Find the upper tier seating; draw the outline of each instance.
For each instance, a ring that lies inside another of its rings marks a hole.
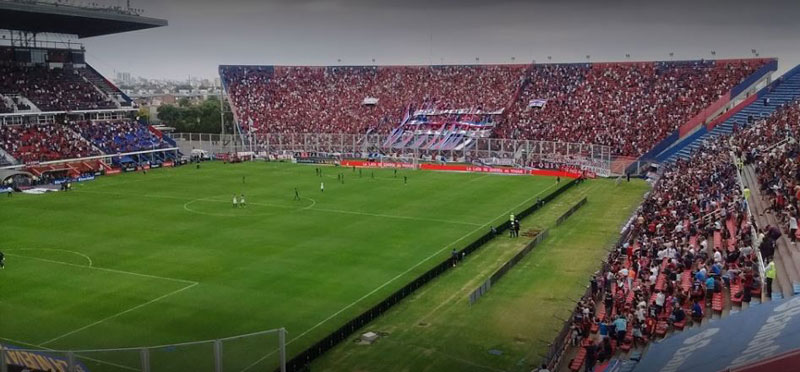
[[[409,110],[422,108],[504,110],[495,132],[496,137],[600,144],[611,146],[616,155],[640,155],[744,80],[768,61],[761,59],[747,60],[538,65],[309,67],[221,66],[220,72],[240,126],[264,133],[386,133],[398,125]],[[533,99],[547,100],[543,108],[528,107]],[[378,98],[377,105],[363,105],[364,98]]]
[[[104,94],[78,74],[76,70],[56,68],[52,69],[42,66],[23,66],[12,64],[0,64],[0,94],[19,94],[27,98],[42,111],[66,111],[104,109],[113,109],[117,106]]]

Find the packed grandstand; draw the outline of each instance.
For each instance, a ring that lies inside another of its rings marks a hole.
[[[800,254],[797,249],[800,190],[800,68],[796,68],[773,80],[777,59],[748,59],[552,64],[401,66],[220,66],[218,71],[235,117],[234,152],[215,154],[224,159],[297,157],[273,145],[300,134],[331,143],[353,139],[347,155],[378,167],[416,167],[423,163],[459,163],[459,170],[472,170],[461,164],[478,158],[480,139],[500,149],[514,148],[488,171],[522,169],[526,175],[539,168],[555,169],[581,179],[603,166],[618,183],[635,176],[647,179],[653,186],[628,223],[617,244],[592,279],[544,361],[547,369],[577,371],[632,360],[631,369],[652,342],[693,327],[707,327],[710,321],[768,301],[785,299],[800,293]],[[50,183],[179,164],[181,157],[204,143],[171,136],[135,118],[135,104],[73,50],[41,49],[47,60],[35,61],[29,48],[0,47],[0,170],[14,170],[2,192],[14,193]],[[604,146],[612,155],[647,161],[647,167],[613,169],[586,154],[584,146]],[[340,148],[322,146],[311,150],[330,156],[337,165],[345,164]],[[515,141],[546,141],[554,147],[521,150]],[[389,156],[412,147],[417,160]],[[577,144],[578,151],[556,152],[559,143]],[[381,137],[368,145],[360,139],[376,135]],[[464,157],[430,156],[459,153]]]

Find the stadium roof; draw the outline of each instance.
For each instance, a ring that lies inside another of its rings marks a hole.
[[[121,13],[113,10],[95,9],[90,9],[60,4],[30,3],[7,1],[0,1],[0,28],[9,30],[39,33],[52,33],[77,35],[81,38],[106,35],[165,26],[169,23],[165,20]]]
[[[797,370],[796,366],[800,363],[800,339],[797,335],[800,331],[800,297],[793,297],[787,300],[769,302],[757,306],[751,305],[748,309],[720,320],[712,321],[708,325],[679,333],[652,345],[633,371],[725,371],[748,372]]]

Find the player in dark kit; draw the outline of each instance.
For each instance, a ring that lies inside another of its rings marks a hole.
[[[403,176],[404,182],[404,184],[407,184],[407,176]]]
[[[297,189],[298,188],[294,188],[295,195],[294,198],[295,201],[299,201],[300,200],[299,193]]]
[[[4,269],[4,255],[1,251],[0,254],[0,269]]]

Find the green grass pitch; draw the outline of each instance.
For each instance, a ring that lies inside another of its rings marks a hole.
[[[571,189],[522,222],[523,228],[550,228],[550,235],[471,307],[467,296],[531,239],[512,239],[505,237],[492,241],[454,270],[443,275],[364,328],[363,332],[373,331],[383,335],[374,345],[363,345],[353,342],[343,342],[312,365],[313,371],[357,371],[364,372],[407,371],[485,371],[527,372],[536,369],[573,308],[576,300],[584,293],[590,276],[598,267],[619,235],[620,229],[649,187],[640,179],[615,185],[614,180],[595,180]],[[554,228],[555,220],[586,195],[588,203],[560,226]]]
[[[272,163],[223,164],[206,162],[197,170],[194,166],[107,177],[74,186],[75,191],[34,196],[22,195],[0,199],[0,250],[6,253],[6,269],[0,272],[0,339],[17,346],[57,349],[83,349],[156,345],[218,338],[281,327],[288,329],[288,355],[296,354],[450,255],[450,249],[460,248],[515,212],[555,189],[554,178],[400,171],[396,179],[392,170],[355,170],[323,166],[323,177],[316,177],[314,167]],[[212,371],[210,347],[204,345],[165,350],[151,358],[152,362],[181,359],[182,370]],[[265,345],[238,345],[225,350],[240,359],[225,370],[242,370],[275,347],[274,340],[264,340]],[[125,353],[91,354],[93,360],[111,361],[116,365],[87,363],[94,370],[123,370],[137,362],[139,356]],[[232,208],[232,195],[246,194],[247,208]],[[274,356],[251,370],[265,370]],[[337,173],[344,173],[344,185],[338,181]],[[302,199],[293,201],[295,187]]]

